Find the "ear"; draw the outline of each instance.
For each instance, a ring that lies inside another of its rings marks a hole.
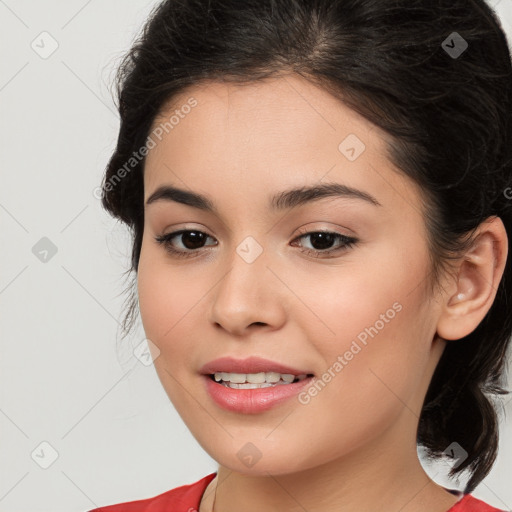
[[[508,240],[506,230],[501,219],[497,217],[490,217],[480,224],[475,234],[474,243],[458,262],[456,277],[447,288],[449,291],[445,298],[437,326],[437,332],[440,337],[446,340],[457,340],[473,332],[483,319],[493,304],[504,271],[508,250]]]

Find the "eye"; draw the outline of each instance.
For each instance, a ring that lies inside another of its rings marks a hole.
[[[165,248],[171,255],[179,257],[194,257],[200,255],[202,251],[198,250],[205,247],[205,243],[208,239],[215,240],[202,231],[196,230],[188,230],[184,229],[155,237],[155,240]],[[292,246],[297,241],[303,239],[310,238],[310,242],[311,248],[303,248],[301,252],[320,258],[347,250],[357,243],[358,239],[338,233],[327,231],[312,231],[305,232],[291,242]],[[215,242],[213,246],[219,243]]]
[[[340,233],[325,231],[310,231],[302,234],[293,241],[310,238],[310,244],[311,248],[305,248],[302,252],[319,258],[346,251],[356,244],[358,240],[353,237],[349,237]],[[332,247],[337,241],[338,243],[333,247]]]
[[[180,257],[191,257],[198,255],[199,251],[196,249],[201,249],[208,238],[214,239],[202,231],[196,230],[181,230],[171,233],[155,237],[156,241],[164,246],[167,251],[173,255]],[[178,249],[174,245],[174,238],[182,245]]]

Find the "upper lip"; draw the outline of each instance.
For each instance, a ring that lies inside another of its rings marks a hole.
[[[303,375],[312,373],[306,370],[301,370],[259,357],[251,357],[244,359],[237,359],[230,357],[222,357],[206,363],[199,371],[203,374],[211,374],[223,372],[228,373],[233,373],[248,374],[264,372],[274,372],[282,374]]]

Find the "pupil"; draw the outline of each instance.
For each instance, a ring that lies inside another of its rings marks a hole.
[[[182,234],[182,241],[185,247],[189,249],[194,249],[201,248],[204,241],[204,234],[199,232],[190,231]],[[192,242],[190,243],[186,243],[186,239]]]
[[[329,249],[332,244],[334,240],[333,234],[329,233],[315,233],[311,235],[310,234],[312,246],[316,249]]]

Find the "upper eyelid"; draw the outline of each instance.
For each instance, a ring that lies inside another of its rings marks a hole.
[[[322,232],[327,233],[335,234],[349,238],[354,238],[354,236],[347,234],[339,232],[331,228],[319,228],[317,229],[307,229],[302,230],[296,235],[294,239],[298,237],[304,236],[310,234]],[[177,236],[186,232],[194,231],[202,233],[208,236],[208,237],[215,238],[215,236],[210,234],[203,229],[193,228],[187,227],[189,228],[183,228],[172,230],[167,233],[163,233],[160,237],[166,237]]]
[[[323,227],[319,228],[308,228],[302,227],[298,228],[300,232],[299,235],[307,233],[325,232],[336,233],[348,237],[356,237],[356,235],[348,228],[344,226],[338,226],[337,228],[331,227],[326,226],[325,224],[333,224],[332,222],[325,220],[318,220],[320,221],[310,222],[306,223],[305,226],[320,224],[323,224]],[[216,237],[210,234],[207,229],[203,227],[185,226],[173,229],[167,233],[164,232],[162,236],[166,236],[177,232],[188,231],[198,231],[203,233],[209,236]],[[340,233],[339,230],[342,229],[352,233]],[[232,234],[232,230],[228,228],[228,234]],[[297,228],[293,231],[296,232]]]

